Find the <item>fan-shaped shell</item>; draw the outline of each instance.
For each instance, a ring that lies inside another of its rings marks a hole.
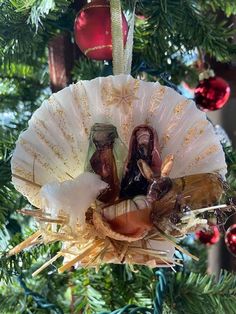
[[[17,142],[12,161],[13,182],[17,190],[27,197],[32,204],[39,207],[41,202],[39,192],[42,185],[56,180],[63,181],[76,177],[83,172],[88,146],[90,129],[94,123],[107,123],[115,125],[122,141],[128,146],[130,136],[135,126],[142,124],[148,124],[156,129],[161,147],[161,154],[162,158],[169,154],[174,154],[174,164],[170,176],[174,178],[197,173],[216,172],[224,176],[226,172],[226,166],[223,151],[211,124],[206,118],[206,114],[198,110],[193,101],[187,99],[168,87],[163,86],[158,83],[151,83],[135,79],[128,75],[120,75],[96,79],[89,81],[80,81],[51,96],[32,116],[27,130],[21,134]]]

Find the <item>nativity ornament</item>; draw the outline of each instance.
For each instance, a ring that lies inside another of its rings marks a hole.
[[[206,118],[205,113],[198,110],[193,102],[180,95],[172,89],[159,84],[137,80],[128,75],[121,74],[87,81],[80,81],[51,96],[32,116],[27,130],[20,135],[12,158],[12,180],[16,189],[24,195],[33,206],[21,210],[22,214],[33,216],[38,223],[38,230],[30,237],[10,251],[10,255],[15,254],[28,247],[41,243],[63,242],[61,250],[34,273],[35,276],[59,257],[64,256],[64,263],[59,269],[60,273],[74,266],[97,267],[104,263],[122,263],[147,265],[151,267],[163,266],[172,267],[181,262],[174,258],[175,248],[184,251],[178,244],[178,239],[202,227],[207,227],[208,221],[205,217],[204,212],[214,212],[215,208],[224,210],[227,205],[217,205],[223,192],[223,182],[226,172],[226,165],[223,150],[211,124]]]

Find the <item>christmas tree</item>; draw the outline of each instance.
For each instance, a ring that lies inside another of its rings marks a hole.
[[[28,121],[33,113],[50,95],[77,81],[112,75],[112,62],[102,60],[101,50],[96,51],[97,43],[94,37],[88,37],[87,28],[84,34],[80,35],[74,26],[78,25],[78,13],[86,5],[86,1],[61,0],[57,1],[33,0],[28,1],[6,0],[0,6],[1,73],[0,78],[1,121],[0,198],[1,255],[0,260],[0,302],[1,306],[0,313],[173,313],[235,313],[236,303],[236,278],[233,273],[222,271],[218,279],[207,273],[207,250],[205,246],[193,240],[191,236],[181,241],[179,251],[176,258],[183,261],[183,266],[176,265],[174,269],[152,269],[146,266],[114,264],[105,264],[98,269],[71,267],[70,271],[59,274],[57,270],[63,261],[61,257],[47,267],[37,277],[31,277],[34,272],[61,249],[60,241],[47,244],[40,243],[15,255],[8,255],[9,250],[18,245],[36,231],[35,219],[20,214],[19,210],[28,205],[28,200],[16,191],[11,181],[11,157],[19,134],[28,127]],[[122,0],[123,20],[123,29],[130,27],[135,11],[133,55],[131,76],[148,81],[158,81],[175,89],[182,81],[193,87],[198,84],[198,74],[204,68],[203,56],[213,66],[217,62],[230,64],[236,54],[236,46],[233,42],[234,30],[232,24],[233,16],[236,12],[235,0],[221,1],[184,1]],[[228,166],[226,202],[235,205],[236,177],[236,153],[224,137],[221,141],[225,151]],[[101,38],[101,27],[111,17],[97,15],[96,7],[89,23],[92,33]],[[188,250],[190,255],[199,257],[199,261],[192,260],[185,254]],[[112,52],[108,46],[103,52],[103,56]],[[128,46],[130,38],[124,34],[124,40]],[[80,51],[77,42],[85,54]]]

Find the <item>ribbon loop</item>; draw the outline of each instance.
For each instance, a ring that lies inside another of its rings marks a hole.
[[[123,37],[121,4],[120,0],[110,0],[111,23],[112,39],[112,46],[113,68],[113,75],[124,74],[130,74],[131,70],[133,44],[134,21],[135,19],[135,9],[136,1],[134,1],[134,5],[130,20],[129,26],[129,30],[126,45],[126,47],[124,47]]]
[[[120,1],[114,0],[110,0],[111,20],[112,41],[112,45],[113,67],[113,74],[116,75],[124,73],[124,48],[123,39],[122,20],[121,5]]]

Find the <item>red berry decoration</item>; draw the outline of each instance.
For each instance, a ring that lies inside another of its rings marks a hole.
[[[228,83],[223,79],[220,77],[214,76],[214,73],[211,69],[210,73],[211,75],[207,77],[203,75],[202,79],[200,79],[200,83],[199,84],[195,89],[195,99],[196,103],[199,107],[201,110],[206,111],[210,110],[212,111],[217,110],[221,108],[225,105],[229,98],[230,94],[230,87]]]
[[[112,44],[111,23],[110,6],[109,1],[103,0],[94,0],[83,7],[78,14],[75,20],[74,26],[74,30],[75,40],[81,51],[88,57],[97,60],[112,60]],[[128,30],[128,24],[123,13],[122,16],[123,38],[124,46],[127,40]]]
[[[196,230],[195,237],[202,243],[208,245],[212,245],[218,242],[220,238],[220,233],[217,226],[209,226],[209,228],[208,229],[204,229],[197,231]]]
[[[231,251],[229,252],[235,256],[236,256],[236,224],[233,224],[233,225],[229,227],[225,235],[225,241],[229,251]]]

